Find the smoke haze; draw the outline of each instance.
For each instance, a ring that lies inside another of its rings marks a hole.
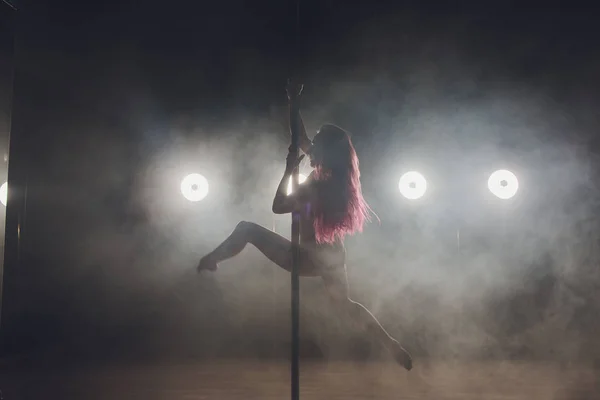
[[[327,14],[332,26],[321,24],[303,40],[305,95],[302,115],[311,136],[323,122],[332,122],[350,131],[360,159],[364,195],[382,221],[369,224],[363,234],[347,239],[348,269],[352,297],[369,307],[387,329],[416,354],[437,357],[551,358],[557,360],[597,357],[598,264],[598,165],[594,147],[598,120],[593,105],[599,94],[585,88],[596,80],[597,62],[583,62],[591,51],[548,38],[552,22],[541,17],[538,33],[531,33],[517,46],[509,45],[527,23],[516,20],[513,32],[500,34],[491,29],[492,15],[415,23],[415,15],[381,17],[335,31],[336,16]],[[130,29],[106,14],[95,23],[116,23],[125,38],[116,45],[92,36],[92,28],[78,27],[86,39],[65,39],[64,32],[53,33],[54,51],[40,51],[41,35],[32,28],[23,34],[13,128],[37,139],[28,156],[32,163],[20,285],[20,340],[47,346],[67,344],[94,353],[92,342],[111,343],[114,352],[152,356],[236,356],[287,357],[289,330],[289,277],[249,245],[241,255],[224,263],[216,274],[195,275],[197,259],[222,241],[241,219],[256,222],[289,238],[290,217],[271,214],[271,202],[284,167],[287,145],[284,62],[259,45],[260,37],[234,41],[228,54],[190,49],[206,41],[176,38],[179,50],[159,41],[146,23]],[[304,356],[333,358],[378,357],[381,352],[336,312],[317,279],[302,280],[302,335]],[[521,183],[517,196],[506,203],[494,198],[486,188],[489,174],[500,167],[514,171]],[[412,168],[424,174],[430,188],[422,200],[411,202],[399,196],[398,178]],[[193,171],[205,175],[211,188],[205,201],[190,204],[180,195],[180,179]],[[227,68],[218,72],[205,64],[227,61]],[[92,58],[79,50],[84,45],[97,49]],[[167,48],[162,59],[151,59],[149,53]],[[180,24],[189,28],[194,22],[184,18]],[[561,56],[571,50],[569,64]]]

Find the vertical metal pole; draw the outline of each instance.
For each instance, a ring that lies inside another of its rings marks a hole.
[[[299,400],[299,306],[300,302],[299,295],[299,230],[300,215],[296,212],[292,212],[292,226],[291,231],[292,253],[291,296],[292,339],[291,360],[291,396],[292,400]],[[292,143],[292,153],[296,158],[298,155],[298,149],[299,135],[298,128],[299,106],[297,103],[291,111]],[[297,167],[292,174],[292,188],[293,192],[297,191],[299,183],[299,172]]]
[[[292,223],[291,232],[292,254],[291,291],[291,329],[292,337],[291,360],[291,400],[300,400],[299,363],[299,308],[300,304],[299,281],[299,260],[300,226],[300,215],[296,212],[292,212]],[[297,159],[299,152],[299,112],[300,106],[299,101],[295,101],[291,106],[290,115],[291,139],[291,147],[292,155]],[[298,44],[300,31],[299,27],[300,19],[300,0],[296,0],[296,27],[294,49],[294,71],[297,75],[298,52],[299,48]],[[299,184],[299,171],[297,167],[292,173],[292,192],[297,192]]]

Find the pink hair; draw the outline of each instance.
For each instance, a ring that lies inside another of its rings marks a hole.
[[[315,146],[321,146],[322,160],[318,161],[313,175],[316,182],[317,192],[317,200],[313,210],[313,221],[317,243],[333,243],[336,239],[343,240],[346,235],[362,232],[365,221],[370,221],[370,215],[372,211],[362,195],[358,157],[348,134],[339,127],[332,125],[324,125],[318,135],[322,140],[315,139]]]

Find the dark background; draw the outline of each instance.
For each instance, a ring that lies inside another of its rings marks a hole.
[[[293,72],[305,82],[304,116],[312,133],[322,122],[333,122],[350,130],[361,160],[364,194],[382,220],[348,242],[350,279],[356,298],[366,303],[416,354],[518,357],[597,357],[588,350],[597,330],[597,186],[598,22],[592,10],[525,9],[503,4],[477,9],[408,7],[389,2],[304,1],[300,5],[300,25],[297,29],[295,2],[43,2],[21,2],[18,13],[12,130],[22,145],[19,155],[28,189],[19,265],[13,265],[4,302],[16,315],[3,329],[10,332],[10,353],[53,348],[62,353],[102,356],[286,356],[288,336],[288,277],[250,249],[217,276],[195,276],[192,271],[198,257],[220,241],[240,219],[253,220],[287,234],[287,218],[273,218],[268,210],[287,147],[284,85]],[[357,332],[345,326],[328,304],[316,281],[303,284],[303,347],[308,356],[342,357],[371,354]],[[500,167],[516,170],[522,184],[517,199],[502,204],[485,193],[487,174]],[[432,194],[417,205],[400,199],[396,184],[401,172],[413,166],[427,175]],[[182,175],[198,169],[211,180],[211,200],[190,206],[177,192]],[[456,228],[461,228],[461,250],[456,250]]]

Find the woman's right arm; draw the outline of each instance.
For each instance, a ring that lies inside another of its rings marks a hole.
[[[289,120],[290,134],[291,134],[295,124],[297,124],[299,139],[299,148],[307,155],[312,145],[312,142],[308,136],[300,113],[300,101],[303,85],[297,85],[289,82],[287,90],[289,105]]]
[[[294,159],[294,155],[289,151],[286,161],[286,168],[282,178],[279,184],[273,201],[272,210],[275,214],[281,214],[290,213],[296,210],[300,210],[304,204],[309,201],[311,194],[312,173],[305,182],[298,187],[298,192],[296,193],[287,194],[287,189],[292,173],[298,166],[304,156],[299,157]]]
[[[290,116],[289,120],[290,126],[290,135],[292,131],[292,121],[294,121],[292,113],[297,113],[296,115],[299,132],[299,146],[302,151],[306,154],[308,154],[312,146],[312,142],[308,136],[300,113],[299,111],[299,107],[293,106],[295,105],[290,104],[289,109]]]

